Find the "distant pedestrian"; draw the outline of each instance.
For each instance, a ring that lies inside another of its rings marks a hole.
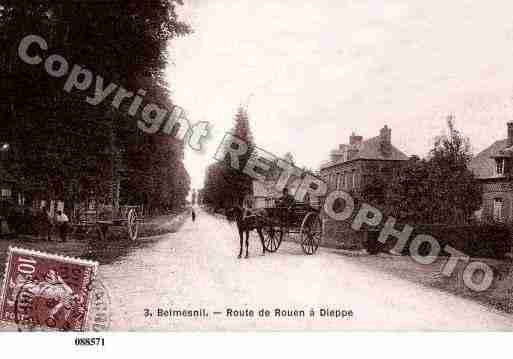
[[[195,222],[196,216],[196,214],[193,208],[191,212],[192,217],[192,221]]]
[[[69,219],[66,214],[60,210],[58,211],[57,212],[56,221],[60,236],[61,241],[64,242],[66,241],[67,237],[69,223]]]

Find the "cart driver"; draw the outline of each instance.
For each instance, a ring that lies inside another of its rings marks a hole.
[[[276,204],[280,207],[290,208],[295,202],[295,200],[293,196],[289,194],[288,188],[285,187],[282,191],[282,197],[278,199],[278,203]]]

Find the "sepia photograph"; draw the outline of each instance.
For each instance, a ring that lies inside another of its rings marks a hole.
[[[293,0],[0,0],[0,338],[45,332],[66,338],[66,347],[101,347],[109,345],[108,332],[182,333],[455,332],[511,332],[513,328],[513,15],[513,3],[507,1]]]

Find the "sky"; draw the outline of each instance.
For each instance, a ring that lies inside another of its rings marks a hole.
[[[439,1],[335,0],[185,0],[186,4],[178,10],[181,17],[192,25],[195,34],[171,41],[169,48],[168,78],[174,102],[185,109],[191,122],[208,121],[212,126],[212,138],[205,143],[206,151],[199,153],[188,148],[185,155],[185,164],[191,176],[193,188],[202,188],[205,168],[214,161],[213,156],[224,134],[232,128],[234,113],[239,105],[247,106],[257,146],[279,156],[291,151],[298,165],[316,169],[340,143],[347,143],[352,131],[366,138],[376,136],[385,124],[392,128],[392,144],[407,154],[426,155],[435,137],[446,130],[446,117],[453,113],[458,129],[470,139],[475,154],[495,141],[506,137],[506,122],[513,121],[513,2],[498,0],[483,2],[464,0]]]

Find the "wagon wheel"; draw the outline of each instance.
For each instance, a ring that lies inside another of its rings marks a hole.
[[[127,226],[128,238],[133,241],[137,239],[138,235],[138,230],[137,215],[134,209],[130,209],[127,215]]]
[[[272,253],[277,251],[281,244],[283,237],[283,231],[280,227],[276,227],[272,226],[267,226],[263,227],[262,233],[264,237],[264,245],[267,251]]]
[[[322,222],[318,213],[314,212],[307,213],[302,222],[300,232],[301,244],[304,254],[310,255],[314,254],[317,250],[320,244],[322,237]]]

